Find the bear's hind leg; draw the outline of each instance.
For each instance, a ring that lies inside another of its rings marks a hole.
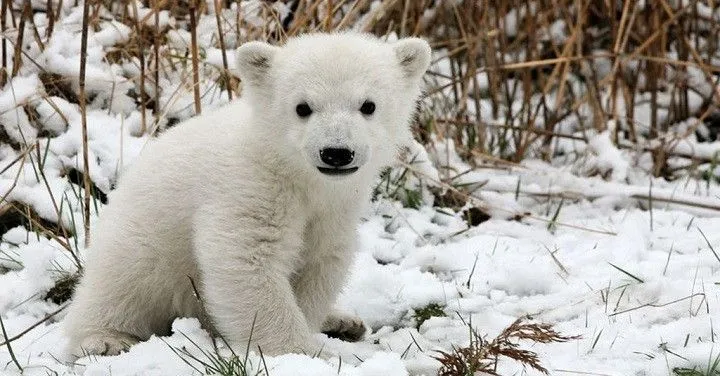
[[[139,342],[138,338],[129,334],[111,330],[101,330],[92,332],[85,333],[83,338],[71,348],[72,355],[79,357],[90,355],[97,355],[108,356],[117,355],[128,350],[133,345]]]
[[[153,334],[165,335],[170,333],[170,325],[175,314],[172,307],[174,294],[186,291],[173,275],[149,262],[137,262],[131,267],[116,267],[122,263],[110,252],[104,252],[103,258],[96,258],[86,265],[85,272],[76,290],[66,316],[63,321],[63,328],[69,338],[69,351],[73,356],[98,355],[113,355],[121,352],[137,342],[149,339]]]

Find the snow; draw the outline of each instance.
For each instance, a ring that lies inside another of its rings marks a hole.
[[[267,358],[252,350],[246,363],[250,374],[267,368],[271,375],[335,375],[360,376],[437,374],[437,351],[469,344],[469,325],[490,339],[523,314],[554,325],[562,334],[583,336],[569,343],[522,345],[539,353],[542,363],[555,374],[650,375],[669,374],[674,366],[704,365],[716,352],[720,287],[720,188],[717,183],[688,178],[670,181],[649,176],[649,153],[618,147],[612,142],[612,121],[607,132],[584,134],[589,142],[564,139],[558,148],[566,153],[546,162],[530,158],[504,168],[471,167],[456,154],[453,140],[435,137],[426,149],[417,142],[388,176],[410,192],[420,191],[418,208],[402,204],[409,194],[375,200],[357,228],[361,247],[338,305],[362,318],[371,331],[361,343],[347,343],[317,334],[338,357],[326,359],[291,354]],[[3,234],[0,243],[0,316],[10,338],[21,333],[50,314],[61,311],[10,344],[26,375],[132,375],[203,374],[204,368],[182,351],[207,362],[213,341],[194,318],[177,318],[170,336],[151,338],[119,356],[68,359],[62,350],[66,340],[59,327],[64,307],[43,298],[58,280],[77,271],[71,251],[83,256],[82,189],[67,178],[71,170],[87,171],[82,161],[81,114],[78,105],[51,91],[39,69],[58,75],[76,91],[79,66],[81,8],[65,2],[53,35],[42,52],[31,40],[19,72],[0,92],[0,123],[12,143],[30,147],[22,150],[0,143],[0,216],[12,202],[23,204],[41,219],[60,224],[77,235],[66,240],[49,238],[36,228],[13,227]],[[131,92],[139,92],[139,60],[114,62],[106,54],[130,38],[131,29],[106,14],[88,40],[87,90],[92,97],[87,113],[91,180],[106,194],[151,138],[148,131],[194,116],[192,85],[187,66],[178,58],[173,69],[164,69],[159,81],[159,124],[151,112],[146,113],[144,128],[138,104]],[[215,81],[222,73],[222,52],[217,44],[214,13],[199,18],[198,39],[203,51],[200,73],[203,112],[227,103],[227,94]],[[452,176],[452,185],[468,187],[474,197],[461,208],[441,208],[431,190],[447,193],[453,190],[439,180]],[[672,151],[717,161],[720,142],[700,143],[691,138],[672,143]],[[233,73],[233,49],[245,35],[237,36],[234,7],[223,14],[228,60]],[[169,31],[167,43],[161,49],[180,56],[186,52],[190,37],[186,30]],[[262,25],[265,1],[240,1],[245,24]],[[640,133],[649,130],[649,98],[640,94],[634,114]],[[475,205],[492,217],[476,226],[468,226],[461,211]],[[19,375],[7,346],[0,346],[0,374]],[[687,69],[689,82],[704,95],[713,92],[699,69]],[[415,314],[431,303],[443,308],[444,316],[431,318],[416,327]],[[504,119],[489,119],[490,99],[467,102],[491,124],[503,124]],[[527,7],[505,17],[505,31],[517,34],[517,18],[528,12]],[[499,374],[522,374],[521,366],[501,359]],[[564,21],[553,23],[550,35],[555,42],[564,39]],[[137,3],[138,16],[148,24],[154,25],[153,11]],[[173,27],[181,22],[164,11],[160,13],[160,27]],[[580,134],[574,117],[559,126],[566,134]],[[478,90],[488,91],[488,72],[477,72]],[[437,58],[433,70],[449,75],[449,61]],[[696,118],[672,126],[679,134],[693,128]],[[699,96],[690,91],[691,112],[703,106]],[[92,200],[92,218],[102,215],[103,204]],[[37,14],[35,24],[44,36],[47,20]],[[515,107],[500,110],[509,120],[521,110]],[[154,98],[154,84],[146,83],[146,93]],[[622,100],[618,100],[618,113],[627,113]],[[226,357],[233,355],[221,345],[218,351]],[[660,94],[658,103],[668,105],[668,97]],[[697,4],[699,12],[711,17],[703,5]],[[437,85],[447,84],[447,79],[437,75]],[[437,94],[450,99],[451,88]],[[603,61],[603,72],[610,72],[609,61]],[[282,13],[287,11],[281,3],[273,4]]]
[[[590,163],[600,169],[602,174],[610,174],[612,181],[622,181],[626,179],[627,175],[627,170],[629,166],[628,162],[612,142],[610,131],[605,131],[600,134],[591,137],[588,143],[588,148],[594,152],[596,160]]]
[[[667,366],[660,344],[687,358],[703,362],[710,353],[713,317],[717,318],[719,261],[715,258],[697,229],[703,229],[711,244],[720,245],[720,218],[697,218],[680,211],[655,210],[653,232],[649,226],[649,213],[635,209],[614,211],[607,215],[590,216],[588,212],[606,210],[588,205],[569,205],[560,220],[589,228],[601,228],[616,232],[617,236],[560,228],[553,234],[540,227],[494,219],[453,237],[463,225],[458,217],[437,226],[432,209],[415,210],[398,207],[386,201],[375,205],[369,219],[360,226],[362,245],[350,282],[339,303],[343,308],[360,315],[375,332],[362,344],[329,343],[345,354],[342,375],[382,375],[431,374],[436,365],[429,350],[467,343],[467,329],[459,318],[472,319],[475,329],[492,336],[520,315],[531,314],[538,320],[555,323],[564,333],[584,335],[580,341],[537,348],[549,368],[617,375],[665,373]],[[85,358],[72,367],[50,360],[60,356],[59,347],[64,341],[56,323],[40,327],[13,343],[14,350],[21,353],[27,374],[48,367],[59,372],[84,372],[91,375],[162,374],[185,374],[193,371],[172,351],[172,347],[194,347],[188,338],[208,350],[210,340],[194,319],[177,319],[172,337],[151,339],[132,348],[130,352],[116,357]],[[32,241],[15,249],[24,268],[1,276],[0,307],[10,334],[18,332],[57,307],[33,298],[53,284],[46,271],[61,253],[54,251],[50,242]],[[265,359],[271,375],[335,375],[338,364],[295,354]],[[443,304],[448,317],[428,320],[417,330],[413,329],[412,310],[432,303]],[[404,248],[407,252],[394,260],[377,263],[376,249]],[[439,238],[436,244],[418,245],[416,232]],[[386,231],[387,222],[398,220],[397,210],[408,220],[400,220],[392,234]],[[14,230],[13,241],[23,243],[22,230]],[[681,359],[668,357],[670,366],[687,364]],[[352,354],[366,360],[359,365],[352,365]],[[611,265],[627,271],[644,282],[638,282]],[[517,371],[511,364],[501,364],[507,373]],[[587,215],[583,220],[572,214],[581,210]],[[258,368],[262,360],[252,354],[251,359]],[[1,352],[4,361],[8,360],[7,352]],[[414,349],[416,341],[423,350]]]

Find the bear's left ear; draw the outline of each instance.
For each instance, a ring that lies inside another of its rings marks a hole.
[[[270,69],[273,59],[279,48],[264,42],[252,41],[241,45],[235,52],[235,58],[237,70],[241,80],[256,86],[262,84],[266,77]]]
[[[406,77],[417,79],[424,75],[429,66],[431,57],[431,49],[429,45],[425,40],[418,38],[403,38],[393,44],[393,48],[396,56]]]

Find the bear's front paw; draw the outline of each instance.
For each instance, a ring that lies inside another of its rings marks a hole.
[[[363,322],[359,317],[338,313],[333,313],[327,317],[320,330],[329,337],[336,338],[349,342],[356,342],[362,339],[366,332],[366,328]]]
[[[71,349],[74,356],[81,357],[92,355],[110,356],[117,355],[128,350],[133,345],[137,343],[138,339],[128,334],[120,333],[95,333],[88,335],[81,340],[78,345]]]

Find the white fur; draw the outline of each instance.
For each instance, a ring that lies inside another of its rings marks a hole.
[[[307,35],[291,39],[281,48],[254,41],[239,47],[236,57],[244,85],[242,98],[219,110],[190,119],[153,141],[121,179],[92,235],[83,276],[64,322],[72,354],[115,354],[136,341],[168,333],[174,317],[200,317],[206,327],[221,334],[231,345],[245,348],[252,328],[253,346],[259,345],[266,354],[319,351],[312,332],[357,326],[357,322],[331,314],[332,305],[343,284],[355,248],[357,219],[368,201],[376,173],[394,158],[399,146],[410,143],[409,121],[420,92],[420,80],[429,63],[430,49],[426,42],[413,38],[388,43],[367,35],[341,33]],[[319,172],[318,149],[337,146],[353,148],[358,172],[343,176],[328,176]],[[294,109],[303,100],[315,111],[309,118],[299,118]],[[368,117],[358,111],[365,99],[376,102],[376,112]],[[205,310],[194,296],[191,279],[196,283]]]

